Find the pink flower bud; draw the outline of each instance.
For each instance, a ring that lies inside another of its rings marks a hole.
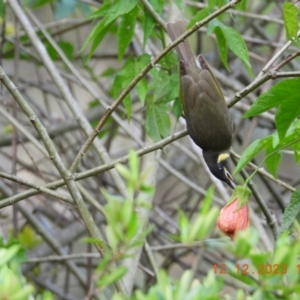
[[[238,197],[231,202],[225,206],[221,209],[220,214],[217,220],[217,225],[219,229],[232,239],[237,231],[240,230],[247,228],[249,224],[248,209],[248,205],[247,203],[239,209],[238,208],[239,206]]]

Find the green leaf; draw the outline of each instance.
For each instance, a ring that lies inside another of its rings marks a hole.
[[[294,155],[295,163],[299,163],[300,161],[300,142],[298,142],[294,144],[293,143],[292,147],[294,151]]]
[[[138,83],[136,86],[136,88],[138,96],[139,97],[142,104],[143,105],[144,105],[146,97],[148,91],[148,87],[147,82],[145,78],[142,78]]]
[[[265,138],[256,140],[251,144],[244,150],[238,163],[233,173],[234,175],[238,173],[242,168],[256,156],[256,154],[260,152],[260,151],[268,146],[268,144],[272,143],[272,137],[270,136]]]
[[[281,161],[282,156],[281,153],[277,152],[274,153],[269,156],[267,158],[266,156],[265,163],[268,170],[274,177],[275,178],[277,178],[277,170]],[[273,150],[273,148],[271,152],[268,151],[268,149],[267,147],[266,155],[272,152]]]
[[[189,234],[189,221],[187,217],[183,211],[179,210],[179,218],[178,223],[180,231],[180,239],[183,243],[187,242]]]
[[[228,46],[232,52],[238,56],[244,64],[249,74],[252,75],[251,67],[249,59],[248,49],[246,44],[244,40],[240,34],[234,29],[233,28],[222,25],[222,27],[221,28],[225,38]]]
[[[145,6],[144,11],[143,30],[144,34],[143,41],[143,46],[145,46],[148,39],[152,32],[152,31],[156,24],[156,22],[153,18],[151,14]],[[156,12],[159,14],[161,14],[164,5],[164,1],[162,0],[148,0],[149,3],[155,11]]]
[[[179,119],[179,118],[182,114],[182,108],[181,99],[178,97],[176,97],[173,104],[173,112],[177,120]]]
[[[281,140],[284,138],[289,127],[292,123],[300,114],[300,107],[299,103],[300,91],[299,91],[294,94],[293,93],[292,100],[289,96],[290,100],[286,100],[282,103],[280,105],[277,111],[276,110],[275,120],[276,126],[278,133],[279,137]],[[297,95],[298,93],[298,98],[295,98],[295,94]],[[300,90],[299,87],[298,90]],[[289,92],[292,93],[292,91]]]
[[[61,19],[70,15],[73,14],[78,3],[78,0],[58,0],[60,1],[56,1],[54,15],[55,19]]]
[[[170,124],[170,118],[167,112],[168,111],[168,107],[166,105],[162,104],[150,104],[147,109],[146,124],[145,124],[148,135],[155,141],[161,140],[161,136],[166,138],[169,134]]]
[[[139,179],[139,175],[140,169],[139,159],[135,151],[131,149],[129,152],[129,163],[131,174],[132,180],[137,181]]]
[[[21,248],[21,245],[15,244],[6,249],[4,248],[0,249],[0,256],[1,258],[0,263],[0,267],[6,264],[12,259],[13,259]]]
[[[108,17],[104,17],[92,30],[84,44],[82,48],[83,49],[91,42],[93,43],[89,52],[89,57],[93,54],[100,43],[110,28],[113,22],[107,23],[107,21]]]
[[[295,192],[292,194],[290,203],[285,209],[282,221],[281,232],[282,232],[288,229],[291,225],[294,220],[298,214],[300,210],[300,188],[297,188]]]
[[[25,249],[31,249],[35,246],[40,242],[35,233],[35,232],[30,226],[26,225],[25,225],[18,235],[18,238],[20,242]]]
[[[104,10],[104,14],[108,16],[107,21],[107,23],[109,23],[115,20],[119,17],[128,13],[135,8],[139,1],[137,0],[119,0],[115,2],[114,5],[108,5],[108,8],[105,12]]]
[[[128,95],[124,98],[123,103],[124,105],[126,110],[127,116],[128,123],[130,121],[132,113],[132,102],[129,95]]]
[[[220,28],[221,27],[217,27],[214,32],[215,32],[218,44],[218,48],[221,59],[225,67],[228,71],[230,70],[227,59],[228,53],[226,42],[226,40],[222,31]]]
[[[73,45],[69,42],[65,41],[60,41],[57,43],[58,45],[67,57],[69,60],[73,60],[74,49]],[[58,54],[54,47],[50,44],[47,43],[46,46],[48,53],[52,60],[56,60],[59,59],[59,55]]]
[[[128,13],[122,16],[122,19],[119,25],[118,30],[118,58],[120,61],[123,57],[127,48],[129,45],[132,39],[134,34],[134,30],[136,21],[136,17],[138,12],[138,8],[136,7],[133,9]]]
[[[286,33],[287,39],[291,40],[292,41],[296,41],[298,38],[297,34],[298,30],[298,22],[299,24],[298,17],[299,11],[297,7],[292,3],[288,2],[284,2],[283,5],[283,17]]]
[[[117,281],[125,275],[127,271],[127,268],[124,266],[120,266],[114,269],[109,273],[106,272],[104,276],[99,280],[98,280],[96,284],[98,288],[99,287],[107,286]]]
[[[299,99],[300,95],[300,88],[299,90],[300,82],[300,78],[294,78],[292,79],[284,80],[280,82],[275,85],[268,91],[260,96],[243,117],[245,118],[254,116],[264,112],[274,107],[278,106],[285,101],[294,103],[294,99]]]
[[[89,55],[90,56],[92,55],[104,37],[110,28],[113,22],[119,17],[128,13],[136,7],[138,0],[121,0],[116,1],[114,5],[109,4],[111,3],[106,3],[98,10],[93,14],[92,13],[91,18],[102,16],[104,17],[93,29],[89,35],[82,48],[83,50],[91,41],[92,44]]]
[[[197,12],[191,19],[187,26],[187,29],[191,28],[194,25],[198,22],[202,20],[208,16],[209,14],[209,9],[210,8],[206,7],[202,9]]]
[[[0,18],[4,18],[5,14],[5,4],[3,0],[1,0],[0,3]]]

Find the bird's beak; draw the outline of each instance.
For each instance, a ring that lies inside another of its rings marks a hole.
[[[229,186],[233,189],[235,188],[236,184],[232,176],[226,168],[224,168],[224,171],[227,178],[229,179],[227,183],[228,183]]]

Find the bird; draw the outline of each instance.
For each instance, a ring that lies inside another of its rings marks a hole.
[[[229,170],[229,150],[231,146],[234,127],[233,120],[220,87],[207,62],[201,54],[196,58],[194,56],[188,40],[185,40],[175,47],[179,61],[180,90],[183,110],[186,121],[188,134],[196,144],[202,149],[203,157],[210,171],[215,177],[224,182],[234,190],[235,182]],[[185,23],[181,20],[167,23],[167,32],[172,41],[176,40],[180,36],[186,31]]]

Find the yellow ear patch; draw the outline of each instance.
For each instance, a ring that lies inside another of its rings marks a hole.
[[[228,157],[229,159],[229,154],[227,153],[221,153],[218,157],[218,162],[220,162],[226,160]]]

